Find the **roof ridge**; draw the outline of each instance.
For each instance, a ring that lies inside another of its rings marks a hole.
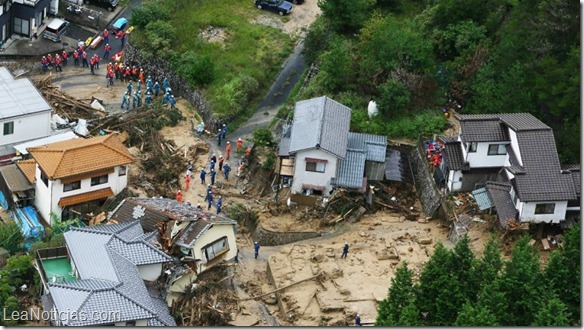
[[[107,139],[105,139],[99,143],[101,144],[105,147],[110,149],[115,152],[121,155],[126,158],[131,159],[129,160],[134,161],[134,159],[126,154],[122,152],[116,148],[114,148],[111,146],[105,143],[105,142],[109,140],[111,136],[114,136],[114,134],[110,134]],[[119,139],[118,142],[122,143]]]
[[[327,102],[327,97],[323,95],[323,105],[322,109],[323,109],[319,127],[319,134],[317,146],[320,148],[321,147],[323,131],[324,124],[325,118],[325,114]]]

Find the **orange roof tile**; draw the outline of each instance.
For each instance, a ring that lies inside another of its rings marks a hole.
[[[95,137],[87,139],[74,139],[58,142],[36,147],[27,148],[27,150],[39,165],[39,166],[50,179],[56,179],[81,174],[98,170],[132,163],[134,159],[120,140],[118,134],[110,134],[108,135]]]
[[[111,196],[115,195],[114,194],[111,188],[104,188],[98,190],[61,198],[58,203],[59,206],[62,207],[78,204]]]
[[[24,175],[28,180],[30,183],[34,183],[36,181],[35,179],[36,163],[34,159],[28,159],[30,160],[25,160],[19,161],[16,163],[19,168]]]

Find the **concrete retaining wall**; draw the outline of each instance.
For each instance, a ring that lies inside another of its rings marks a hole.
[[[428,216],[433,217],[438,217],[440,212],[437,212],[441,205],[441,195],[436,185],[428,168],[427,163],[419,147],[413,147],[410,153],[410,163],[414,177],[415,185],[417,191],[421,202],[424,213]]]
[[[257,241],[260,245],[269,246],[275,246],[282,245],[313,238],[320,237],[323,235],[319,232],[276,232],[268,230],[264,228],[259,225],[253,232],[254,241]]]

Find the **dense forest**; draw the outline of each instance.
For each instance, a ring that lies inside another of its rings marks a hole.
[[[565,233],[563,246],[552,252],[546,267],[541,269],[538,252],[535,247],[529,244],[530,237],[525,236],[517,241],[507,261],[503,260],[497,243],[493,238],[488,242],[482,258],[476,258],[469,246],[469,241],[467,237],[459,241],[452,250],[448,250],[439,243],[432,256],[420,274],[418,283],[414,284],[414,275],[405,262],[400,266],[391,282],[387,298],[380,303],[376,325],[381,326],[575,326],[581,325],[580,298],[581,273],[580,264],[580,226],[573,226]]]
[[[580,133],[580,3],[569,0],[318,0],[323,13],[311,27],[305,41],[305,56],[310,63],[318,63],[319,72],[301,97],[328,95],[353,108],[352,129],[357,131],[414,138],[421,133],[429,134],[438,132],[445,124],[440,111],[441,107],[451,107],[462,113],[494,113],[529,112],[553,128],[562,163],[579,163]],[[377,102],[380,116],[371,120],[367,118],[366,106],[371,98]]]

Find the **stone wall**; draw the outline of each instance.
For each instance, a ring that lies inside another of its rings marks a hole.
[[[427,163],[421,149],[417,146],[410,151],[410,163],[414,177],[414,183],[420,199],[424,213],[428,216],[433,217],[437,217],[439,212],[437,212],[441,205],[441,195],[428,168]]]
[[[218,130],[220,124],[231,122],[235,119],[236,115],[229,117],[219,118],[215,116],[210,105],[204,98],[200,92],[191,88],[187,82],[176,74],[169,66],[167,60],[156,57],[146,60],[144,60],[137,49],[128,42],[124,49],[124,61],[132,65],[140,65],[145,71],[147,76],[150,75],[154,81],[158,81],[161,86],[164,78],[167,78],[172,89],[172,93],[176,96],[183,97],[191,103],[202,117],[206,127],[209,131],[214,132]]]
[[[264,228],[261,225],[257,226],[253,232],[253,236],[254,240],[264,246],[275,246],[282,245],[313,238],[320,237],[323,235],[319,232],[276,232],[268,230]]]

